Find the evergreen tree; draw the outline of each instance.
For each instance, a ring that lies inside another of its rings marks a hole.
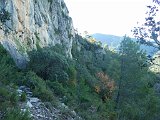
[[[143,68],[142,65],[145,60],[146,60],[145,53],[142,53],[144,52],[140,50],[140,46],[129,38],[128,37],[124,37],[124,39],[121,44],[120,48],[121,62],[121,74],[120,79],[118,82],[118,91],[116,99],[116,109],[118,114],[117,115],[118,119],[123,120],[125,119],[130,120],[139,120],[146,119],[150,120],[154,118],[155,110],[156,109],[157,110],[156,106],[154,106],[156,104],[152,104],[154,100],[158,103],[157,101],[158,99],[155,95],[151,88],[149,88],[147,84],[148,84],[150,77],[149,79],[145,77],[147,74],[147,68]],[[149,106],[149,104],[154,107],[154,112],[147,110],[147,103]],[[147,118],[146,117],[148,113],[148,112],[152,113],[149,119]],[[148,99],[152,100],[150,102],[146,100]],[[153,99],[151,99],[150,98],[151,96],[155,98]],[[146,91],[142,90],[145,89]]]

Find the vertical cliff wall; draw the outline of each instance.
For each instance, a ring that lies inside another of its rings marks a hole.
[[[65,48],[66,54],[67,56],[72,57],[71,53],[72,43],[74,36],[74,29],[72,24],[72,20],[69,16],[69,13],[67,8],[66,5],[63,0],[0,0],[0,9],[1,13],[0,14],[3,14],[3,11],[7,11],[11,14],[10,19],[5,22],[0,22],[0,41],[4,47],[8,50],[14,59],[17,65],[22,68],[25,67],[27,60],[28,62],[27,52],[37,48],[38,47],[53,46],[56,44],[60,44]]]

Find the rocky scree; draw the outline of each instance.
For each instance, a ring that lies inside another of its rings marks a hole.
[[[39,98],[33,96],[32,92],[31,92],[30,88],[29,88],[25,86],[20,86],[17,91],[19,96],[21,96],[23,92],[24,93],[25,93],[27,97],[27,100],[24,102],[19,103],[19,105],[21,109],[21,111],[25,111],[28,110],[32,119],[35,120],[82,120],[82,118],[78,116],[76,112],[74,110],[70,110],[64,103],[59,103],[57,107],[58,108],[53,107],[50,103],[48,103],[49,107],[48,109],[46,106],[47,103],[43,103]]]

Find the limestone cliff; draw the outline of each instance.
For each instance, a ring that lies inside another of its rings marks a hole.
[[[3,12],[3,10],[7,11],[11,14],[10,19],[5,22],[0,22],[0,41],[4,47],[8,50],[14,59],[17,65],[22,68],[26,66],[25,65],[28,59],[27,54],[28,51],[35,49],[38,47],[52,46],[56,44],[60,44],[65,48],[66,54],[67,56],[72,57],[71,53],[72,43],[74,36],[74,29],[72,24],[72,20],[69,16],[68,14],[69,14],[68,10],[63,0],[0,0],[0,11]]]

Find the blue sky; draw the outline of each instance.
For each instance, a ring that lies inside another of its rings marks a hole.
[[[146,5],[147,5],[153,0],[64,0],[67,5],[68,8],[71,16],[73,20],[74,27],[79,29],[78,30],[81,34],[85,31],[87,31],[91,34],[96,33],[100,33],[117,35],[122,36],[126,34],[131,35],[130,30],[136,25],[137,21],[143,21],[144,19],[145,14],[146,10]]]

